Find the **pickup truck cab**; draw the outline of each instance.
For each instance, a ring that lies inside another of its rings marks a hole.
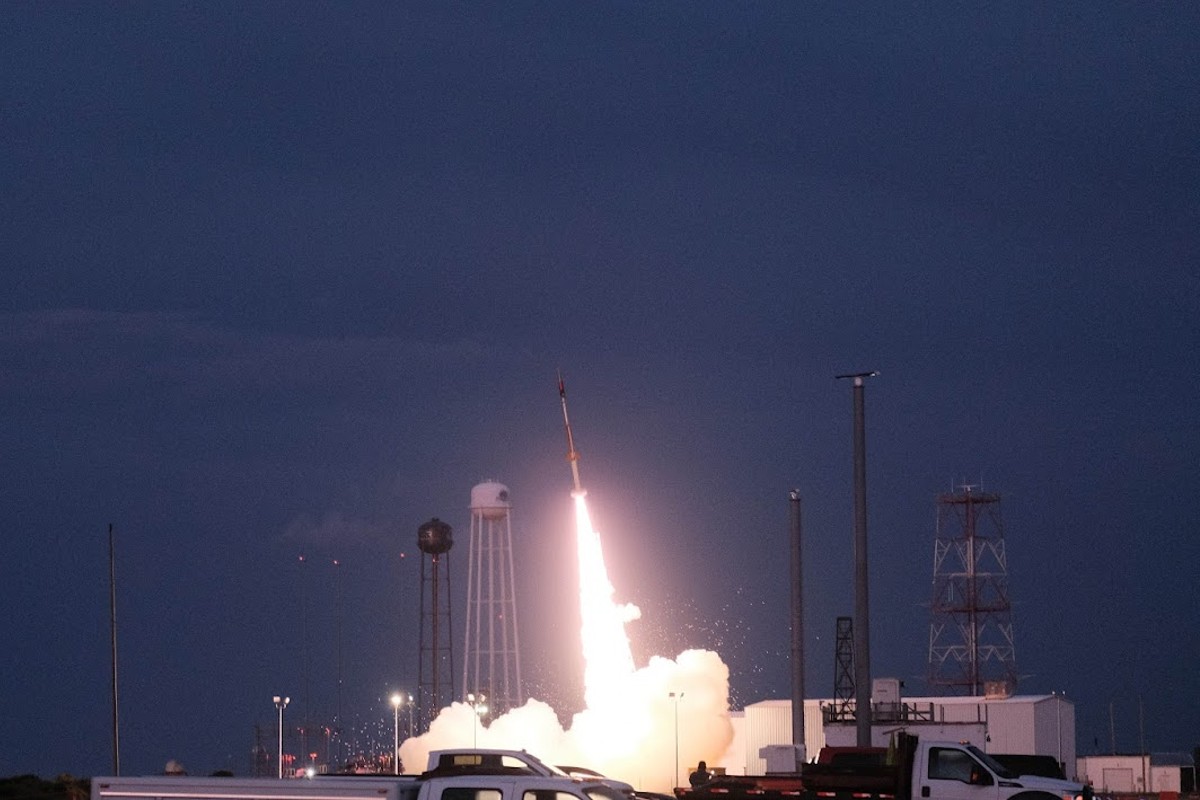
[[[1090,798],[1089,788],[1077,782],[1031,775],[1017,775],[973,745],[931,742],[918,743],[914,759],[912,782],[914,798],[928,798],[932,800],[1070,800]]]

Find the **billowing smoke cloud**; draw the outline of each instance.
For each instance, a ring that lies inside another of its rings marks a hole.
[[[641,669],[635,667],[624,625],[639,615],[637,607],[615,603],[598,535],[592,528],[584,496],[575,497],[580,576],[581,632],[585,663],[585,709],[575,714],[565,729],[552,707],[536,699],[493,720],[480,720],[469,705],[457,702],[440,712],[427,734],[405,741],[400,755],[409,772],[424,769],[430,751],[445,748],[483,747],[525,750],[552,764],[590,767],[646,790],[665,791],[686,780],[686,773],[698,760],[719,761],[731,742],[732,728],[728,714],[728,668],[714,651],[686,650],[673,659],[655,656]],[[680,776],[676,777],[676,746]]]

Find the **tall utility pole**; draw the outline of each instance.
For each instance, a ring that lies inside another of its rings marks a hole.
[[[114,776],[120,776],[119,735],[118,674],[115,568],[114,526],[110,523],[108,527],[109,560],[110,576],[110,628],[111,674],[112,730],[112,756],[113,772]]]
[[[792,671],[792,737],[798,761],[806,761],[804,718],[804,678],[802,560],[802,536],[801,499],[799,490],[793,489],[789,493],[791,556],[791,649]]]
[[[857,745],[861,747],[871,747],[871,689],[869,643],[869,607],[866,500],[866,467],[864,379],[879,374],[873,371],[835,376],[839,379],[853,379],[854,447],[854,479],[855,533],[854,537],[855,569],[855,681],[856,687],[855,710]]]

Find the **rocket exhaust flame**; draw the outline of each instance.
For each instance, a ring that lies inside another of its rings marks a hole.
[[[582,635],[585,663],[584,685],[586,706],[598,709],[606,699],[621,691],[622,685],[635,671],[630,644],[625,628],[626,624],[641,617],[640,608],[631,604],[614,603],[614,588],[608,577],[599,536],[592,526],[585,497],[573,493],[576,517]]]
[[[573,498],[576,529],[581,644],[584,658],[584,709],[573,715],[570,726],[564,729],[552,707],[534,699],[496,719],[483,722],[468,703],[458,702],[441,711],[426,734],[404,741],[399,752],[406,769],[420,771],[432,749],[476,746],[528,750],[549,763],[583,764],[646,790],[668,792],[675,786],[675,765],[692,765],[702,758],[718,765],[734,737],[728,708],[728,669],[715,651],[687,649],[674,659],[654,655],[644,667],[636,668],[626,625],[641,615],[636,605],[615,602],[599,534],[594,530],[579,475],[578,462],[566,408],[565,387],[560,373],[558,382],[574,482]]]

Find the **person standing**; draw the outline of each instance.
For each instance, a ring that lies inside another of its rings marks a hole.
[[[707,768],[706,761],[702,760],[698,763],[697,769],[690,774],[689,781],[692,788],[695,788],[709,782],[713,777]]]

